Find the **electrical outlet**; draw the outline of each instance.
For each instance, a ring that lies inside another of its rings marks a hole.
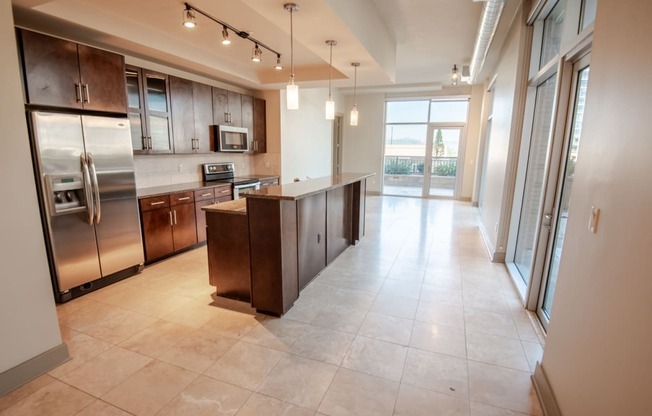
[[[183,164],[179,164],[178,167],[178,173],[184,173],[184,166]]]
[[[266,168],[270,168],[270,162],[266,161],[264,164],[265,169]]]

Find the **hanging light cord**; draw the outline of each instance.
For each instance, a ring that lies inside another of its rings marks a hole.
[[[291,27],[291,78],[293,81],[295,76],[294,72],[293,55],[293,11],[294,11],[291,7],[290,11]]]
[[[329,100],[332,96],[332,92],[331,94],[332,88],[331,89],[332,76],[332,55],[333,45],[333,41],[330,41],[330,49],[329,68]]]
[[[356,105],[356,96],[357,78],[357,65],[355,65],[354,68],[354,108]]]

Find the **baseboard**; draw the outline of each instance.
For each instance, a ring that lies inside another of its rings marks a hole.
[[[537,362],[534,374],[533,374],[532,378],[544,415],[545,416],[563,416],[559,408],[550,385],[544,371],[539,362]]]
[[[501,252],[494,252],[492,258],[492,262],[497,263],[505,263],[506,254]]]
[[[67,344],[63,343],[39,355],[0,374],[0,397],[37,377],[47,372],[70,359]]]
[[[488,254],[491,261],[495,263],[505,263],[505,253],[500,252],[496,252],[488,236],[487,230],[485,229],[484,224],[480,221],[479,227],[484,244]]]

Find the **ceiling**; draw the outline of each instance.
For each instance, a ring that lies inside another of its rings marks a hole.
[[[190,4],[243,31],[282,54],[284,70],[273,70],[277,57],[263,49],[263,61],[256,64],[251,61],[252,43],[231,33],[232,45],[221,46],[221,27],[197,13],[197,28],[189,29],[182,26],[184,2],[177,0],[13,0],[15,20],[18,25],[116,51],[131,57],[155,62],[250,89],[278,89],[288,81],[290,69],[290,14],[283,9],[284,0],[188,0]],[[453,64],[460,66],[470,63],[483,3],[467,0],[298,0],[299,11],[294,14],[294,61],[297,84],[307,86],[327,86],[329,74],[329,48],[324,41],[332,39],[339,43],[333,49],[333,87],[351,87],[353,75],[352,61],[359,62],[357,85],[370,87],[405,88],[424,86],[431,89],[450,85],[450,74]]]

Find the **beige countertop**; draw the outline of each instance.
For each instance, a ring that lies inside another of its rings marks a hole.
[[[239,215],[247,215],[246,204],[246,199],[242,198],[243,199],[234,200],[211,205],[205,206],[201,208],[203,211],[210,212],[215,212],[232,214]]]
[[[268,187],[247,194],[246,198],[259,199],[296,200],[318,193],[348,185],[355,182],[365,179],[374,175],[374,173],[343,173],[340,175],[322,177]]]
[[[186,191],[198,190],[204,188],[210,188],[219,186],[230,185],[228,182],[212,181],[207,182],[202,181],[192,182],[144,188],[137,188],[137,197],[140,198]],[[264,180],[274,178],[278,178],[278,175],[260,175],[255,174],[251,175],[247,175],[237,176],[240,178],[255,179]]]

